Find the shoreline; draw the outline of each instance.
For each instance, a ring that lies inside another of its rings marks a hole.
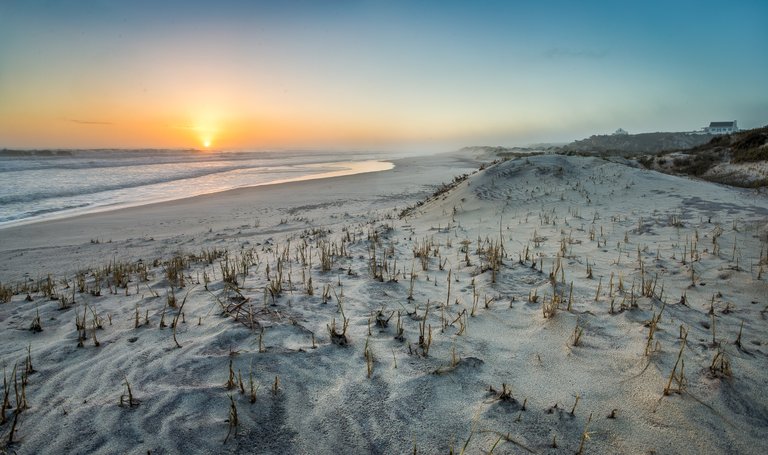
[[[27,225],[40,222],[60,220],[85,215],[107,212],[122,209],[175,201],[204,195],[221,193],[238,189],[259,187],[304,181],[315,180],[375,172],[380,172],[392,169],[394,165],[391,160],[374,159],[370,160],[348,161],[338,161],[306,164],[305,167],[314,168],[332,167],[338,169],[302,175],[298,177],[281,178],[264,182],[199,193],[185,196],[166,198],[159,196],[148,202],[143,202],[138,200],[100,205],[82,208],[66,209],[22,219],[0,223],[0,231],[7,228]]]

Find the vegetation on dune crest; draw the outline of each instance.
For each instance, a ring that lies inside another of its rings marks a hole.
[[[768,186],[768,127],[764,127],[715,137],[708,142],[689,149],[677,149],[656,154],[648,153],[638,158],[638,162],[646,168],[678,174],[700,177],[710,181],[736,186],[754,188]]]

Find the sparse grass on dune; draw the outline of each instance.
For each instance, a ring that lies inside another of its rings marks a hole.
[[[93,451],[132,449],[160,452],[176,447],[200,451],[337,452],[500,453],[566,451],[574,453],[599,453],[751,451],[767,447],[761,435],[768,407],[760,391],[766,373],[759,366],[768,355],[765,347],[768,240],[765,230],[766,199],[744,200],[740,192],[646,172],[594,158],[539,156],[492,163],[479,172],[459,177],[420,204],[356,220],[307,218],[279,235],[264,234],[232,252],[205,244],[196,253],[178,252],[149,261],[120,261],[117,256],[75,274],[0,285],[4,344],[0,356],[7,369],[0,427],[10,450],[52,453],[40,436],[46,428],[60,448],[84,440]],[[690,430],[702,435],[696,442],[686,442]],[[273,228],[292,223],[276,215]],[[260,219],[259,229],[269,229],[269,219]]]

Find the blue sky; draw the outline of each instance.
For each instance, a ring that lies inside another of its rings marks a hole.
[[[220,147],[332,146],[349,147],[450,147],[471,144],[519,144],[542,141],[566,141],[623,128],[632,132],[694,130],[714,120],[737,120],[742,128],[768,125],[768,1],[646,1],[642,2],[552,1],[355,1],[207,2],[27,1],[3,0],[0,4],[0,114],[0,147],[196,146],[205,141]]]

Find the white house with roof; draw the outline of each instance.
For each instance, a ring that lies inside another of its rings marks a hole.
[[[733,121],[711,122],[709,126],[704,128],[704,132],[710,134],[727,134],[734,133],[739,131],[736,120]]]

